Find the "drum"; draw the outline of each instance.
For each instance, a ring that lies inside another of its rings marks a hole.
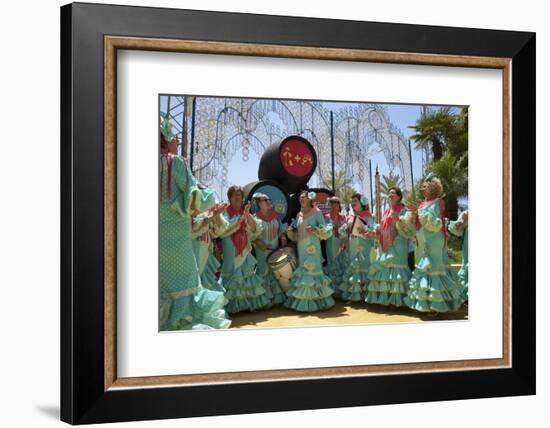
[[[290,279],[297,266],[296,253],[294,248],[290,246],[286,246],[272,251],[267,258],[267,262],[270,270],[279,283],[285,293],[290,287]]]

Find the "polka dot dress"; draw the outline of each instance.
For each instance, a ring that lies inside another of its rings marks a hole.
[[[215,203],[214,193],[207,189],[198,189],[196,180],[191,173],[183,158],[163,154],[160,158],[161,181],[160,186],[160,234],[159,238],[160,256],[159,264],[160,290],[160,331],[166,330],[228,328],[230,323],[223,308],[225,303],[223,293],[202,288],[196,259],[192,248],[191,229],[191,201],[195,198],[195,209],[206,210]]]

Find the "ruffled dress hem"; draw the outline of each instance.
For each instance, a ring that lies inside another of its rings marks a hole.
[[[226,280],[222,280],[222,285],[226,291],[225,296],[228,301],[226,308],[228,313],[236,313],[242,311],[254,311],[265,308],[270,302],[267,296],[260,277],[254,271],[255,265],[255,261],[250,253],[241,266]]]
[[[224,308],[225,300],[223,293],[210,290],[200,287],[196,293],[194,294],[174,299],[161,299],[160,306],[161,331],[176,330],[185,330],[222,329],[227,328],[231,325],[231,320],[227,318],[227,314]]]
[[[264,286],[266,293],[267,298],[269,299],[269,306],[267,307],[272,307],[282,305],[286,299],[286,296],[284,292],[281,288],[279,283],[272,273],[268,272],[264,280]]]
[[[411,274],[407,266],[395,265],[390,264],[377,269],[374,265],[369,276],[370,281],[368,285],[365,300],[366,303],[378,304],[386,306],[397,306],[395,307],[405,306],[405,298],[408,293]]]
[[[412,309],[423,312],[453,312],[458,310],[464,302],[461,292],[461,287],[451,276],[448,272],[444,272],[437,274],[427,272],[423,272],[416,269],[409,283],[409,291],[408,296],[404,298],[404,303]]]
[[[345,274],[347,265],[344,257],[341,257],[346,253],[341,253],[336,259],[328,264],[325,268],[325,273],[331,280],[331,286],[334,292],[333,297],[341,297],[341,291],[338,284],[341,284]]]
[[[313,312],[327,309],[331,307],[335,304],[334,298],[332,297],[333,291],[330,285],[330,278],[321,272],[312,273],[300,266],[294,273],[290,281],[291,286],[287,292],[287,298],[284,304],[285,307],[302,312]]]
[[[348,301],[363,301],[366,293],[369,282],[368,269],[367,267],[362,267],[364,261],[361,257],[356,257],[344,274],[344,279],[339,287],[342,299]]]

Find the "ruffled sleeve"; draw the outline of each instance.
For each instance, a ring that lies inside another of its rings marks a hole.
[[[332,236],[333,232],[333,226],[332,222],[325,222],[325,220],[323,216],[319,211],[316,215],[317,215],[317,229],[318,233],[317,234],[320,240],[326,240],[328,239]]]
[[[293,228],[291,229],[287,228],[286,233],[289,239],[293,241],[296,241],[297,239],[297,223],[295,219],[293,219],[290,225]]]
[[[263,221],[260,219],[254,216],[252,216],[254,222],[256,226],[254,232],[252,229],[249,224],[247,220],[245,220],[245,225],[247,235],[249,240],[253,241],[259,237],[260,237],[263,232],[265,226]]]
[[[442,222],[440,216],[440,211],[439,204],[433,203],[431,206],[418,212],[418,216],[421,226],[427,230],[431,232],[437,232],[441,231],[442,227]]]
[[[456,236],[460,237],[464,234],[465,226],[464,217],[463,219],[464,212],[460,214],[460,215],[456,221],[449,221],[448,224],[448,228],[449,232]]]
[[[347,220],[345,221],[344,221],[342,225],[338,228],[338,232],[341,237],[343,237],[347,236],[348,232],[348,224]]]
[[[415,237],[416,231],[415,227],[413,223],[413,217],[411,212],[405,209],[403,209],[400,214],[397,223],[396,221],[396,226],[398,233],[406,239],[411,239]]]
[[[211,226],[210,233],[211,231],[211,236],[215,238],[222,237],[223,234],[230,228],[230,224],[229,222],[224,215],[220,215],[220,224],[218,224],[214,218],[211,222]]]
[[[225,226],[220,232],[218,236],[219,238],[223,238],[231,236],[232,234],[238,230],[238,228],[237,223],[240,217],[239,216],[235,216],[231,218],[229,216],[227,212],[228,211],[224,211],[221,217],[223,222]]]
[[[209,230],[209,225],[208,216],[206,212],[197,215],[193,217],[193,220],[191,232],[192,239],[197,239],[202,235]]]
[[[172,177],[176,185],[180,191],[180,193],[173,202],[172,207],[181,213],[190,213],[193,199],[194,201],[194,209],[201,211],[205,211],[213,206],[216,203],[214,191],[210,189],[199,189],[196,178],[192,174],[184,158],[175,155],[172,159]]]

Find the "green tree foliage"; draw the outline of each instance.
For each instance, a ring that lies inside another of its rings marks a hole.
[[[415,125],[409,127],[416,131],[410,138],[416,142],[417,149],[423,149],[427,148],[431,150],[433,155],[433,160],[439,160],[443,156],[445,147],[454,138],[457,131],[457,119],[456,115],[451,107],[443,107],[423,115],[417,120]]]
[[[455,108],[445,107],[427,113],[418,119],[415,125],[410,127],[415,130],[415,134],[411,137],[417,143],[417,147],[422,148],[429,147],[433,154],[433,160],[427,165],[426,173],[433,172],[441,181],[443,185],[447,211],[447,218],[456,220],[458,213],[458,198],[468,196],[468,107],[463,107],[458,110]],[[420,194],[419,190],[424,178],[415,184],[416,195]]]
[[[353,194],[358,193],[352,186],[352,182],[351,178],[346,178],[344,171],[340,170],[335,175],[334,179],[335,185],[335,193],[339,198],[341,202],[342,206],[349,203]],[[326,176],[321,178],[322,183],[325,188],[332,189],[332,175],[330,174]]]

